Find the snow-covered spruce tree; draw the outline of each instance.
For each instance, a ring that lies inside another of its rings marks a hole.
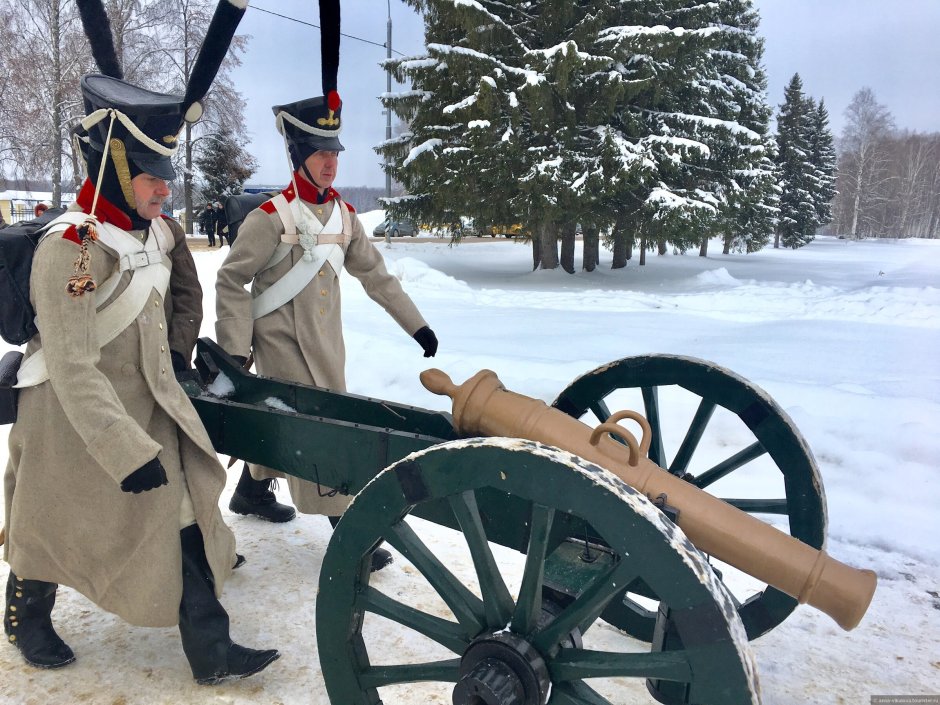
[[[204,177],[199,189],[205,201],[224,201],[228,196],[242,193],[244,184],[258,168],[257,161],[245,149],[238,139],[228,133],[223,133],[217,136],[208,137],[200,141],[193,163]]]
[[[603,132],[620,86],[620,75],[609,71],[611,60],[606,56],[595,56],[578,48],[597,35],[601,1],[540,0],[512,5],[484,0],[409,0],[425,13],[428,55],[390,62],[399,80],[410,78],[413,90],[386,97],[384,102],[411,125],[411,131],[380,146],[378,151],[392,160],[391,172],[410,194],[390,204],[392,209],[427,222],[447,223],[464,214],[472,217],[480,230],[494,224],[522,223],[533,242],[533,266],[553,269],[559,264],[557,239],[562,230],[573,236],[575,224],[588,217],[598,221],[600,195],[590,189],[611,182],[616,175],[598,173],[605,167],[620,166],[609,153],[613,148]],[[573,270],[573,260],[565,268]]]
[[[732,0],[718,5],[718,25],[721,29],[719,47],[710,50],[711,66],[718,76],[713,82],[713,98],[717,105],[716,116],[730,124],[730,140],[719,143],[719,160],[726,168],[721,170],[723,178],[715,184],[724,201],[719,210],[718,231],[722,238],[724,255],[733,251],[754,252],[767,245],[773,236],[779,211],[776,165],[774,161],[777,146],[768,128],[772,111],[766,99],[767,78],[761,64],[765,42],[758,36],[759,20],[751,1]],[[705,256],[708,240],[704,236],[700,245],[700,255]]]
[[[383,97],[383,103],[409,126],[408,130],[377,148],[395,179],[403,185],[408,195],[393,200],[387,205],[393,213],[437,226],[450,227],[459,236],[461,216],[470,216],[481,233],[488,224],[516,222],[509,210],[506,188],[513,184],[509,155],[499,156],[500,149],[514,153],[508,112],[517,107],[494,68],[495,59],[488,51],[497,31],[476,31],[473,22],[474,9],[460,10],[447,3],[416,1],[410,3],[425,13],[427,54],[388,62],[399,82],[411,81],[412,89]],[[474,36],[474,43],[465,38],[468,31]],[[507,29],[501,34],[511,36]]]
[[[815,179],[814,202],[817,226],[826,225],[832,221],[832,202],[836,194],[836,174],[838,157],[834,145],[834,139],[829,126],[829,116],[823,100],[819,100],[812,115],[810,135],[810,160],[813,166]]]
[[[613,241],[615,267],[624,265],[630,250],[621,246],[621,239],[640,239],[640,265],[645,261],[645,249],[655,247],[664,253],[667,242],[680,251],[699,246],[702,255],[707,238],[721,232],[747,250],[748,239],[765,240],[774,213],[773,166],[769,158],[767,131],[769,111],[764,98],[765,78],[760,66],[763,45],[756,33],[758,21],[750,0],[721,0],[707,4],[683,0],[642,0],[610,5],[608,28],[600,33],[599,44],[613,54],[626,87],[612,128],[644,157],[644,178],[621,200]]]
[[[816,171],[812,161],[811,144],[812,129],[815,118],[815,103],[804,96],[802,82],[798,74],[794,74],[784,92],[784,102],[780,107],[777,120],[777,164],[779,171],[781,192],[780,201],[780,214],[774,243],[775,247],[783,246],[794,249],[801,247],[814,239],[817,220],[816,206],[818,184],[816,178]]]

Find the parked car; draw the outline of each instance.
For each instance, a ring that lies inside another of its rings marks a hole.
[[[373,236],[384,237],[387,229],[390,237],[402,237],[406,236],[415,237],[418,233],[418,228],[414,222],[409,220],[395,220],[387,219],[374,228],[373,232]]]

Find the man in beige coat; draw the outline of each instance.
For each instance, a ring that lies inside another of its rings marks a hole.
[[[252,353],[259,374],[345,392],[345,353],[341,316],[340,275],[344,269],[359,280],[365,290],[423,349],[426,357],[435,355],[438,340],[396,278],[389,274],[379,251],[372,245],[353,209],[331,188],[337,174],[338,153],[344,149],[338,138],[341,127],[341,102],[335,89],[339,33],[338,2],[334,12],[323,10],[332,3],[321,3],[322,46],[330,46],[326,35],[334,35],[336,55],[323,57],[325,96],[274,107],[278,128],[287,142],[293,169],[291,185],[245,218],[229,254],[218,273],[216,288],[218,342],[227,352],[244,360]],[[271,479],[283,475],[266,467],[246,465],[229,506],[232,511],[278,522],[292,520],[295,510],[277,502],[269,486]],[[351,499],[313,482],[287,477],[290,494],[299,511],[338,518]],[[387,565],[392,557],[382,548],[373,553],[373,571]]]
[[[58,583],[65,584],[134,625],[179,626],[183,648],[197,683],[212,684],[257,673],[279,657],[277,650],[254,650],[232,643],[227,613],[217,599],[236,559],[233,536],[217,507],[226,476],[196,412],[174,376],[174,366],[186,366],[199,325],[201,293],[178,226],[159,215],[174,173],[167,144],[180,132],[185,115],[196,116],[198,95],[183,98],[152,93],[112,75],[88,75],[81,80],[87,115],[82,123],[89,176],[74,206],[51,225],[34,256],[29,290],[39,332],[29,343],[17,379],[20,390],[17,420],[9,434],[9,461],[3,482],[8,536],[3,550],[10,567],[3,626],[8,640],[34,667],[58,668],[74,661],[74,654],[53,628],[51,618]],[[228,24],[232,34],[245,8],[225,0],[217,11],[217,29]],[[198,63],[194,73],[207,88],[217,68]],[[117,66],[112,50],[102,57],[100,45],[94,56],[103,70]],[[95,27],[107,26],[100,2]],[[80,3],[87,29],[88,2]]]

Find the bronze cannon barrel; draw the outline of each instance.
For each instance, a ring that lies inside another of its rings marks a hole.
[[[677,524],[697,548],[830,615],[842,628],[849,630],[857,626],[870,604],[877,584],[874,571],[853,568],[753,517],[662,469],[639,452],[639,445],[629,432],[618,427],[611,432],[629,440],[630,449],[609,437],[610,424],[598,431],[540,401],[505,389],[493,371],[483,369],[461,385],[455,385],[443,371],[432,369],[421,373],[421,382],[429,391],[452,397],[454,426],[463,435],[505,436],[533,440],[571,452],[612,472],[651,500],[664,496],[678,511]]]

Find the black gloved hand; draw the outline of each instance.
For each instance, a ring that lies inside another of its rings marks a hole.
[[[170,353],[172,368],[176,374],[182,372],[189,370],[189,361],[179,352],[171,349]]]
[[[133,472],[121,482],[121,490],[125,492],[131,492],[135,494],[153,489],[168,484],[166,473],[158,458],[154,458]]]
[[[189,361],[180,353],[176,351],[170,351],[172,368],[177,381],[182,385],[188,381],[192,381],[198,383],[202,382],[198,371],[190,368]]]
[[[424,326],[415,333],[413,337],[424,350],[424,357],[434,357],[438,348],[438,341],[433,331],[428,326]]]

